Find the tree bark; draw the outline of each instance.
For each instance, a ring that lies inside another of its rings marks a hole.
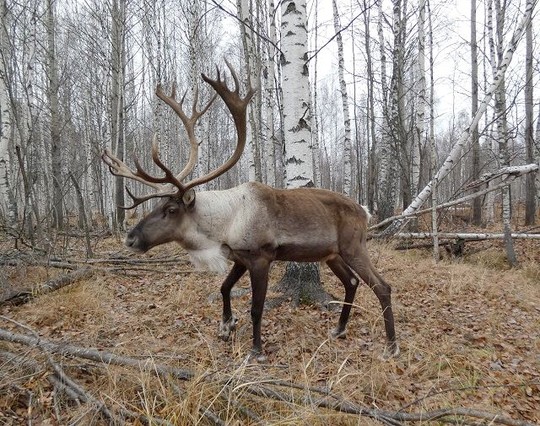
[[[124,139],[124,95],[125,73],[125,11],[126,5],[125,0],[112,0],[111,51],[112,62],[111,67],[111,108],[110,112],[111,124],[111,132],[112,150],[119,159],[123,161],[125,152]],[[124,179],[118,175],[114,180],[115,182],[114,197],[116,205],[115,215],[113,223],[113,227],[117,230],[124,230],[125,210],[120,207],[125,205],[124,184]]]
[[[286,159],[286,176],[287,188],[309,187],[314,186],[313,169],[313,157],[311,141],[311,116],[309,82],[307,55],[307,25],[306,4],[305,0],[296,1],[292,0],[284,0],[281,5],[282,19],[281,35],[282,45],[281,67],[282,65],[283,112]],[[280,283],[280,288],[286,288],[298,296],[292,296],[299,301],[306,301],[302,294],[323,293],[320,277],[318,264],[312,263],[297,264],[289,261],[285,274]]]
[[[471,114],[473,118],[478,110],[478,49],[476,33],[477,32],[476,25],[477,16],[476,15],[477,4],[476,0],[471,0],[471,39],[470,43],[471,49]],[[480,148],[478,126],[477,124],[471,131],[472,161],[471,179],[476,180],[480,177]],[[479,226],[482,222],[482,199],[478,198],[473,201],[473,224]]]
[[[278,90],[276,86],[276,77],[277,55],[275,46],[277,45],[277,33],[274,12],[275,8],[273,0],[268,0],[268,6],[267,17],[269,29],[269,36],[271,43],[266,43],[267,48],[265,66],[263,72],[266,124],[264,129],[266,145],[265,155],[268,157],[265,163],[266,171],[266,182],[271,186],[276,186],[281,187],[281,183],[277,179],[277,157],[276,152],[280,151],[280,139],[276,128],[275,121],[276,121],[274,112],[276,101],[278,97]]]
[[[343,145],[343,193],[352,197],[352,168],[351,155],[352,151],[351,130],[351,126],[349,108],[349,102],[345,77],[344,53],[342,35],[342,29],[339,20],[339,12],[337,4],[337,0],[332,0],[334,27],[338,52],[338,76],[341,95],[343,119],[344,130]]]
[[[366,149],[367,153],[366,186],[363,190],[365,193],[365,201],[369,211],[375,212],[376,188],[376,163],[377,139],[375,113],[375,83],[374,79],[370,27],[370,11],[366,0],[364,0],[363,6],[366,11],[364,14],[364,41],[366,60],[366,69],[367,73],[366,84],[367,95],[366,116]]]
[[[253,30],[257,22],[259,10],[256,0],[237,0],[237,7],[240,23],[240,28],[244,53],[244,60],[246,72],[250,81],[255,82],[259,80],[261,65],[259,58],[261,57],[255,38],[256,34]],[[250,135],[248,142],[249,150],[249,181],[263,182],[260,141],[259,139],[261,123],[261,107],[262,99],[260,90],[255,96],[249,107],[248,116]]]
[[[59,229],[63,228],[64,224],[63,189],[64,183],[62,169],[62,141],[59,105],[59,91],[60,85],[58,71],[58,62],[56,53],[54,0],[47,0],[46,30],[47,32],[47,65],[48,83],[47,90],[50,112],[50,129],[51,145],[50,149],[51,161],[51,175],[53,189],[52,200],[52,209],[53,227]]]
[[[507,120],[506,85],[504,74],[494,94],[495,100],[495,106],[497,135],[499,154],[499,163],[501,167],[508,167],[510,164],[510,156],[508,150],[508,146],[509,136]],[[512,212],[510,202],[510,186],[506,186],[502,188],[502,215],[503,227],[505,236],[504,240],[508,262],[512,266],[517,266],[517,259],[513,244],[511,226]],[[505,22],[504,9],[501,4],[500,0],[495,0],[496,28],[495,36],[496,38],[496,62],[492,63],[493,73],[493,77],[496,77],[497,67],[503,59],[503,53],[502,46]]]
[[[8,25],[6,17],[7,10],[6,9],[5,0],[0,0],[0,214],[5,212],[8,226],[15,226],[16,218],[16,208],[12,192],[10,189],[10,178],[9,173],[11,169],[10,148],[10,143],[12,136],[12,115],[10,98],[8,90],[8,77],[5,65],[9,62],[11,54],[8,39],[8,35],[6,29]]]
[[[533,44],[532,23],[529,23],[526,30],[526,50],[525,73],[525,130],[526,160],[528,164],[534,162],[534,147],[533,116]],[[532,173],[526,176],[525,203],[525,225],[530,226],[534,225],[536,220],[536,188],[535,177]],[[534,0],[528,0],[528,3],[532,3]]]

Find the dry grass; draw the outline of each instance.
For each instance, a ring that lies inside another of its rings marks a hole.
[[[26,324],[47,338],[136,357],[148,357],[153,362],[194,371],[195,379],[182,382],[123,367],[101,366],[75,360],[62,360],[67,372],[96,397],[112,407],[121,407],[149,417],[157,417],[179,425],[212,423],[202,412],[207,407],[228,424],[253,424],[255,416],[265,423],[279,425],[376,425],[374,420],[319,408],[313,402],[320,396],[307,388],[325,388],[359,405],[391,411],[419,412],[448,406],[481,409],[532,422],[540,422],[540,306],[539,265],[533,261],[540,253],[540,247],[527,246],[522,269],[510,270],[501,261],[497,250],[484,250],[459,261],[445,260],[435,266],[428,251],[394,252],[389,245],[371,243],[370,249],[374,263],[393,286],[396,323],[402,352],[400,357],[386,362],[378,360],[385,340],[380,308],[374,295],[365,285],[358,292],[345,341],[327,339],[340,313],[315,306],[294,307],[284,303],[265,312],[262,331],[269,363],[259,366],[244,363],[251,344],[250,294],[233,299],[233,308],[241,323],[231,342],[221,342],[216,336],[221,310],[218,276],[200,272],[184,272],[187,267],[171,268],[166,273],[105,271],[88,280],[39,298],[23,307],[3,307],[1,313]],[[43,397],[32,413],[35,425],[55,418],[51,387],[43,375],[3,368],[0,377],[0,413],[0,424],[15,424],[29,417],[22,391]],[[303,385],[305,391],[279,388],[293,399],[287,403],[250,395],[248,383],[263,386],[271,378]],[[103,423],[86,405],[75,407],[65,401],[62,422]],[[339,299],[343,297],[342,287],[325,267],[321,273],[325,288]],[[150,257],[178,255],[177,248],[165,247],[151,252]],[[271,272],[273,284],[284,270],[278,263]],[[118,250],[117,240],[100,244]],[[249,289],[249,282],[244,277],[238,286]],[[14,350],[14,346],[1,343],[0,349]],[[43,271],[34,273],[37,281],[43,280]],[[271,287],[268,298],[277,297]],[[32,351],[27,357],[40,358]]]

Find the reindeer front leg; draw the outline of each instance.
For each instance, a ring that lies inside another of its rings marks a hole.
[[[231,332],[236,328],[237,318],[232,315],[231,302],[230,294],[233,287],[243,275],[247,269],[244,265],[237,262],[235,262],[233,267],[222,284],[221,291],[223,302],[223,306],[222,319],[219,326],[218,336],[225,341],[229,339]]]

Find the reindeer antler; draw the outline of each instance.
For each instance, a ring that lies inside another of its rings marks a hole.
[[[143,170],[136,156],[134,160],[136,171],[132,171],[124,162],[117,157],[113,155],[109,149],[105,149],[102,155],[102,159],[108,166],[111,173],[116,176],[120,176],[138,181],[157,190],[157,192],[141,197],[135,196],[126,185],[126,191],[133,200],[133,204],[129,207],[119,206],[125,209],[131,209],[148,200],[155,198],[176,195],[181,192],[186,192],[182,184],[159,159],[159,152],[157,139],[157,135],[154,135],[152,146],[152,159],[156,165],[165,172],[165,177],[153,177]],[[163,184],[171,184],[172,186]]]
[[[212,86],[216,93],[202,110],[198,111],[197,107],[198,97],[198,89],[195,90],[191,116],[187,116],[183,109],[183,103],[186,95],[185,93],[179,103],[176,99],[176,87],[173,86],[171,95],[167,96],[159,85],[156,90],[156,95],[171,107],[180,118],[186,130],[190,146],[190,153],[188,162],[182,171],[176,176],[160,161],[157,139],[155,134],[152,145],[152,158],[155,164],[166,174],[162,177],[153,177],[143,170],[137,158],[134,159],[136,171],[132,171],[124,162],[112,154],[107,148],[102,155],[103,161],[109,166],[110,172],[114,175],[132,179],[154,188],[158,192],[142,197],[134,196],[126,186],[127,192],[134,202],[130,207],[123,208],[131,209],[148,200],[153,198],[169,196],[183,196],[187,190],[216,178],[230,169],[238,162],[244,149],[246,141],[246,109],[257,89],[249,85],[247,93],[243,99],[240,95],[240,86],[238,78],[232,66],[226,61],[235,84],[234,90],[230,90],[225,82],[225,78],[221,79],[220,72],[217,68],[217,77],[214,81],[202,73],[202,79]],[[234,153],[223,165],[203,176],[192,180],[185,184],[181,182],[193,169],[198,159],[198,145],[195,134],[195,126],[198,119],[207,111],[218,94],[222,98],[232,115],[237,133],[237,143]]]
[[[198,93],[198,87],[195,88],[193,105],[192,106],[192,114],[189,118],[185,113],[182,106],[187,92],[183,95],[180,102],[177,102],[176,97],[176,85],[173,85],[171,96],[167,96],[163,91],[162,88],[159,84],[156,90],[156,95],[174,110],[181,120],[186,130],[188,136],[188,140],[190,144],[190,153],[188,162],[184,168],[176,177],[180,182],[191,173],[197,162],[198,158],[198,145],[195,134],[195,125],[197,121],[209,108],[217,96],[217,92],[201,111],[197,111]]]
[[[247,133],[246,126],[246,113],[247,107],[258,88],[253,88],[248,80],[249,86],[246,95],[242,98],[239,92],[239,81],[234,69],[228,61],[225,61],[230,71],[235,84],[234,90],[230,90],[226,83],[225,78],[221,79],[220,71],[216,67],[217,76],[214,81],[202,73],[203,80],[212,86],[217,93],[223,100],[231,113],[234,121],[237,133],[237,142],[235,150],[230,158],[224,164],[205,175],[191,181],[185,184],[186,189],[192,188],[198,185],[205,183],[218,177],[223,174],[235,165],[239,160],[245,147]]]

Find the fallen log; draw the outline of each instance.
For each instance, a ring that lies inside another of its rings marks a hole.
[[[92,276],[96,272],[89,268],[81,268],[47,281],[42,284],[32,288],[25,288],[10,292],[2,297],[0,301],[0,306],[5,304],[16,305],[21,305],[26,303],[36,297],[59,289],[82,279],[86,279]]]
[[[428,411],[415,412],[388,411],[361,405],[351,402],[342,397],[327,390],[269,378],[265,379],[260,377],[241,379],[236,373],[220,375],[216,372],[195,376],[194,372],[158,364],[151,358],[140,360],[125,356],[121,356],[103,351],[66,344],[59,344],[43,338],[19,334],[0,328],[0,340],[7,341],[37,348],[48,353],[65,355],[87,359],[107,365],[111,364],[141,369],[163,378],[172,377],[181,380],[216,381],[223,389],[227,388],[232,393],[242,390],[251,395],[291,405],[303,404],[376,419],[386,425],[398,426],[405,422],[423,422],[436,420],[440,422],[456,423],[456,417],[478,419],[491,424],[501,424],[513,426],[533,426],[532,423],[515,419],[495,413],[460,407],[451,407]],[[215,424],[228,424],[225,420],[207,409],[201,408],[200,414]],[[274,385],[287,388],[286,393],[270,387]],[[304,394],[293,396],[293,389]]]

